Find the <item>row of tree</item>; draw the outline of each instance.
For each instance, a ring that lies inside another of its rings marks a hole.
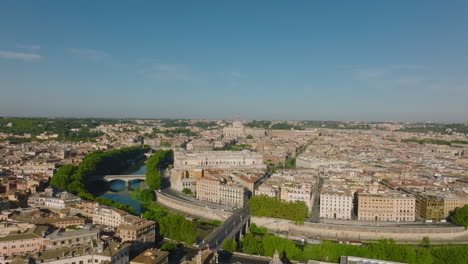
[[[466,229],[468,228],[468,205],[464,205],[464,206],[460,208],[461,207],[456,208],[453,212],[452,211],[448,218],[449,221],[457,225],[462,226]]]
[[[146,183],[151,190],[158,190],[162,188],[162,177],[159,170],[166,169],[169,165],[173,164],[173,150],[157,150],[149,159],[146,163],[147,168],[146,175]]]
[[[422,264],[453,264],[458,263],[463,264],[468,263],[468,245],[459,246],[445,245],[430,248],[421,246],[410,246],[397,244],[392,240],[382,240],[375,243],[364,246],[359,246],[333,243],[329,241],[322,241],[320,245],[309,244],[299,248],[293,241],[283,238],[271,235],[259,236],[252,234],[247,234],[243,239],[240,248],[244,253],[257,255],[272,256],[277,249],[281,256],[291,260],[307,261],[312,259],[317,260],[333,262],[339,262],[340,256],[354,256],[407,263]]]
[[[456,144],[468,144],[468,141],[462,140],[454,140],[450,141],[438,139],[432,139],[428,138],[422,139],[417,139],[411,138],[409,139],[403,139],[400,141],[405,142],[413,142],[421,144],[429,144],[446,145],[451,146],[449,145]]]
[[[0,120],[0,132],[10,133],[18,135],[29,134],[36,136],[45,132],[49,134],[58,134],[58,137],[53,139],[59,141],[92,141],[94,137],[102,136],[104,133],[97,131],[90,131],[90,128],[94,128],[103,123],[107,123],[109,120],[76,119],[53,119],[53,120],[45,118],[4,118]],[[76,129],[78,131],[72,131],[72,129]]]
[[[197,228],[196,223],[186,220],[184,216],[174,214],[170,212],[166,209],[155,204],[151,204],[144,207],[143,217],[157,222],[159,226],[159,231],[162,236],[166,237],[189,244],[193,244],[196,240],[197,236]]]
[[[96,199],[96,203],[97,202],[104,205],[110,206],[126,211],[135,215],[137,214],[133,207],[129,205],[119,203],[119,202],[103,197],[97,197]]]
[[[280,218],[294,221],[294,222],[299,224],[303,224],[305,219],[308,215],[308,208],[306,204],[302,201],[296,201],[292,202],[284,201],[280,199],[275,197],[271,197],[264,195],[254,196],[250,198],[248,202],[252,216],[267,217]]]
[[[53,176],[50,184],[86,199],[91,200],[95,200],[94,195],[90,193],[86,187],[86,184],[89,176],[98,175],[117,174],[129,167],[129,161],[141,155],[149,150],[148,146],[141,147],[139,146],[134,146],[125,148],[117,149],[106,152],[100,151],[100,150],[87,154],[81,163],[77,166],[69,165],[65,165],[59,168],[57,172]]]
[[[403,128],[396,131],[408,132],[427,133],[431,132],[435,133],[446,134],[460,133],[467,134],[468,132],[468,125],[462,123],[456,124],[435,124],[422,123],[411,126]]]

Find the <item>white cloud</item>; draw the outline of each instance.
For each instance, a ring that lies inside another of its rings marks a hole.
[[[108,54],[102,51],[97,50],[93,49],[87,49],[75,48],[71,48],[69,49],[68,49],[71,53],[77,55],[88,58],[94,60],[99,60],[104,58],[108,56]]]
[[[429,82],[431,78],[428,78],[425,67],[421,65],[396,64],[392,65],[366,67],[360,66],[350,67],[352,75],[355,80],[369,83],[374,85],[377,87],[383,87],[388,86],[392,87],[399,86],[418,86],[423,84]]]
[[[38,45],[31,45],[17,44],[16,47],[18,48],[27,50],[32,51],[39,50],[41,47]]]
[[[10,59],[28,61],[35,61],[41,59],[41,55],[37,54],[29,53],[23,53],[7,51],[0,51],[0,58],[3,59]]]
[[[392,64],[394,65],[390,65],[387,67],[393,69],[398,70],[412,70],[423,69],[427,68],[423,65],[411,64]]]
[[[182,64],[167,64],[155,63],[150,66],[146,69],[140,72],[147,77],[157,79],[181,80],[193,80],[193,75],[187,66]]]
[[[236,78],[238,78],[242,76],[242,74],[240,72],[234,71],[229,73],[231,77]]]
[[[232,71],[227,73],[228,78],[228,83],[230,87],[235,87],[239,85],[239,80],[241,80],[244,75],[240,72],[236,71]]]
[[[386,75],[387,75],[389,71],[388,69],[374,68],[368,68],[364,69],[355,69],[353,72],[354,77],[359,80],[373,80],[382,78]]]

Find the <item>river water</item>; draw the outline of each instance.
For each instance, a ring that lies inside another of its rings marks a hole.
[[[140,188],[140,182],[132,181],[130,183],[130,190],[128,190],[126,186],[124,181],[118,180],[110,182],[108,191],[98,197],[104,197],[118,202],[124,204],[132,206],[139,215],[142,211],[141,204],[137,201],[131,198],[131,190],[135,190]],[[146,166],[143,161],[130,168],[126,171],[120,174],[125,175],[144,175],[146,172]]]

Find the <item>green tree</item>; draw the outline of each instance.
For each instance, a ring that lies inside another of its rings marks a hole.
[[[252,135],[248,135],[247,134],[246,139],[253,139],[253,136]]]
[[[162,245],[160,249],[164,251],[167,251],[171,253],[169,254],[174,254],[177,250],[177,245],[176,245],[172,243],[166,243]]]
[[[191,190],[188,188],[184,188],[182,191],[183,193],[188,194],[193,194]]]
[[[423,248],[421,248],[417,250],[416,259],[416,263],[419,264],[432,264],[434,263],[434,259],[429,249]]]
[[[196,238],[196,224],[192,222],[188,221],[182,216],[178,215],[169,214],[159,220],[160,232],[163,236],[168,237],[175,240],[184,242],[190,244],[194,243]]]
[[[298,201],[290,202],[281,200],[275,197],[269,197],[265,195],[258,196],[253,196],[248,202],[251,212],[252,216],[268,217],[279,218],[291,220],[298,224],[302,224],[308,215],[308,208],[306,204],[302,201]]]
[[[451,214],[449,217],[449,221],[457,225],[465,227],[466,230],[468,227],[468,205],[464,205],[463,207],[459,208],[455,208],[455,209]]]
[[[251,233],[250,233],[243,237],[241,245],[242,245],[242,250],[244,253],[258,255],[264,255],[263,244],[261,240],[262,239],[258,239]]]
[[[266,235],[263,237],[264,255],[272,257],[276,249],[280,255],[280,256],[284,255],[289,259],[295,259],[299,257],[301,252],[299,248],[297,248],[293,241],[287,239],[272,235]]]
[[[71,182],[71,176],[75,173],[77,169],[75,166],[71,165],[65,165],[61,167],[57,170],[57,171],[53,176],[51,180],[51,184],[57,187],[62,189],[66,189],[67,185]]]
[[[231,239],[230,240],[226,240],[223,244],[222,249],[226,251],[231,252],[231,253],[236,251],[237,249],[237,242]]]
[[[159,171],[163,169],[166,169],[169,165],[173,164],[173,150],[158,150],[150,157],[146,164],[147,168],[146,175],[146,182],[148,186],[151,190],[157,190],[162,188],[162,177]]]
[[[420,246],[426,247],[430,247],[430,238],[426,236],[424,238],[423,236],[422,242],[421,240]]]
[[[250,227],[251,232],[257,234],[266,234],[267,232],[267,228],[258,228],[255,223],[252,223]]]

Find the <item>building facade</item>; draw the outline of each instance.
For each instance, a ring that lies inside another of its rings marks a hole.
[[[136,216],[129,215],[125,217],[125,223],[118,226],[117,229],[117,236],[121,238],[122,242],[131,242],[132,246],[132,250],[139,252],[143,249],[149,248],[154,246],[156,235],[156,224],[154,221],[141,218]]]
[[[203,178],[199,180],[198,181],[196,187],[196,198],[203,201],[206,201],[214,203],[220,203],[220,194],[219,196],[221,183],[219,179],[209,178]]]
[[[415,197],[405,194],[382,194],[362,193],[358,193],[358,220],[377,221],[415,221],[416,200]]]
[[[423,219],[428,220],[432,220],[439,221],[445,218],[444,204],[444,200],[442,196],[422,195],[416,195],[416,211],[417,215]]]
[[[106,206],[99,206],[95,208],[94,207],[93,218],[93,223],[101,225],[104,225],[112,227],[116,227],[123,223],[124,218],[125,214],[123,211],[110,207]]]
[[[195,152],[176,151],[174,155],[174,168],[179,169],[193,168],[210,169],[266,169],[266,165],[263,164],[263,155],[246,150],[242,151],[217,151]]]
[[[241,186],[232,184],[224,184],[226,185],[221,185],[219,190],[220,202],[221,204],[231,206],[231,207],[242,208],[244,207],[249,197],[249,193],[247,189]]]
[[[353,208],[353,195],[349,192],[339,192],[328,191],[324,192],[321,192],[320,197],[320,218],[344,219],[351,219]]]

